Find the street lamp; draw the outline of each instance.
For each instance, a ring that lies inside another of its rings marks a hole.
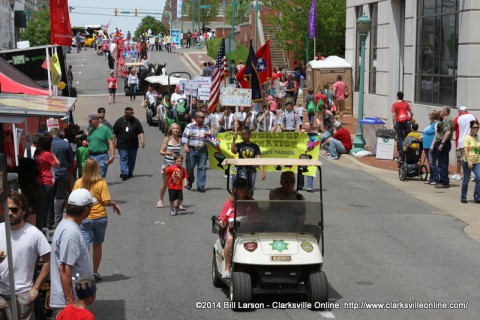
[[[356,24],[357,31],[360,35],[361,51],[361,59],[359,85],[358,115],[357,120],[357,131],[356,136],[353,142],[353,147],[350,152],[351,154],[356,153],[360,151],[364,151],[365,145],[365,141],[363,137],[362,126],[361,122],[359,122],[363,119],[364,97],[364,80],[365,58],[365,47],[366,39],[370,30],[372,22],[373,21],[364,15],[357,19]]]
[[[200,49],[202,48],[201,42],[199,40],[202,33],[200,27],[200,9],[202,8],[201,4],[201,0],[198,0],[198,27],[197,48]]]

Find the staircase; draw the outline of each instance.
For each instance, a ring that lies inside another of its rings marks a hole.
[[[288,71],[290,70],[288,61],[284,52],[279,45],[274,36],[274,30],[278,30],[278,27],[272,26],[263,25],[263,30],[265,41],[269,36],[270,40],[271,63],[273,69],[276,67],[282,67],[286,66]]]

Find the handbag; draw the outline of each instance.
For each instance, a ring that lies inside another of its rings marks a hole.
[[[144,99],[141,104],[141,108],[142,107],[146,108],[148,104],[148,103],[147,99]]]

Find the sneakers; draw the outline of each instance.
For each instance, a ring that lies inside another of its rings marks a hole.
[[[224,271],[222,274],[222,278],[225,279],[230,279],[231,277],[231,273],[228,271]]]
[[[175,207],[177,208],[177,212],[180,211],[186,211],[187,210],[184,206],[180,205],[179,207]]]
[[[163,208],[164,206],[163,202],[164,201],[161,200],[157,201],[157,205],[156,203],[157,208]]]
[[[334,157],[330,156],[326,159],[331,160],[338,160],[338,157]]]
[[[202,187],[198,187],[197,191],[201,193],[205,193],[205,189]]]
[[[152,117],[153,122],[154,121],[158,121],[159,119],[158,115],[156,115]]]
[[[461,203],[467,204],[469,202],[465,199],[461,199]]]
[[[471,182],[475,181],[475,176],[472,171],[471,181],[473,181]]]
[[[177,213],[176,208],[172,208],[171,210],[170,208],[170,214],[173,216],[177,215]]]
[[[460,180],[463,178],[457,173],[453,175],[450,177],[452,180]]]
[[[191,182],[190,184],[189,182],[186,188],[189,190],[191,190],[192,186]]]
[[[98,273],[93,273],[93,276],[95,280],[95,282],[100,282],[102,279],[101,275]]]
[[[307,188],[307,190],[306,191],[310,193],[313,193],[315,191],[311,188]]]
[[[437,184],[436,183],[435,188],[450,188],[450,185],[448,184]]]
[[[429,185],[437,186],[436,185],[438,184],[435,182],[430,182]]]

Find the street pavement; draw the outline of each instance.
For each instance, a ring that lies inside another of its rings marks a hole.
[[[323,158],[323,188],[325,219],[325,259],[324,268],[330,284],[330,302],[338,303],[340,308],[317,312],[304,309],[275,309],[271,307],[236,313],[224,308],[196,309],[196,302],[228,302],[228,290],[215,288],[211,282],[212,247],[217,235],[211,233],[211,215],[218,215],[225,201],[229,196],[225,189],[226,180],[222,172],[208,169],[206,193],[197,193],[195,184],[191,191],[184,190],[186,213],[170,217],[168,208],[156,209],[161,179],[160,168],[162,161],[159,150],[164,137],[158,129],[145,124],[145,110],[140,106],[141,98],[131,103],[127,97],[119,95],[116,104],[108,105],[106,90],[107,65],[105,59],[90,51],[68,55],[67,62],[72,64],[79,94],[75,114],[78,124],[83,128],[87,126],[86,116],[101,106],[107,108],[107,118],[112,122],[122,115],[124,107],[132,106],[144,126],[146,147],[138,152],[137,165],[132,179],[122,182],[119,176],[118,156],[108,170],[107,179],[113,200],[119,203],[123,211],[121,217],[109,212],[109,222],[100,270],[103,280],[98,284],[97,301],[90,307],[97,319],[294,319],[336,318],[341,319],[474,319],[478,317],[480,296],[478,284],[480,259],[479,244],[464,233],[466,223],[451,215],[477,209],[475,204],[462,205],[458,200],[458,187],[440,192],[435,189],[430,197],[421,197],[425,185],[417,180],[401,184],[384,171],[364,166],[348,156],[343,156],[338,162],[331,162]],[[428,303],[439,302],[468,302],[468,309],[367,309],[363,302],[395,302],[410,303],[415,301]],[[167,62],[167,71],[196,71],[184,55],[153,52],[152,62]],[[260,200],[268,198],[268,191],[279,186],[279,172],[269,172],[265,181],[257,180],[255,198]],[[270,304],[275,301],[288,302],[306,301],[303,296],[255,296],[255,301]],[[319,196],[318,185],[314,194],[303,193],[308,200]],[[364,308],[354,310],[355,303]]]

